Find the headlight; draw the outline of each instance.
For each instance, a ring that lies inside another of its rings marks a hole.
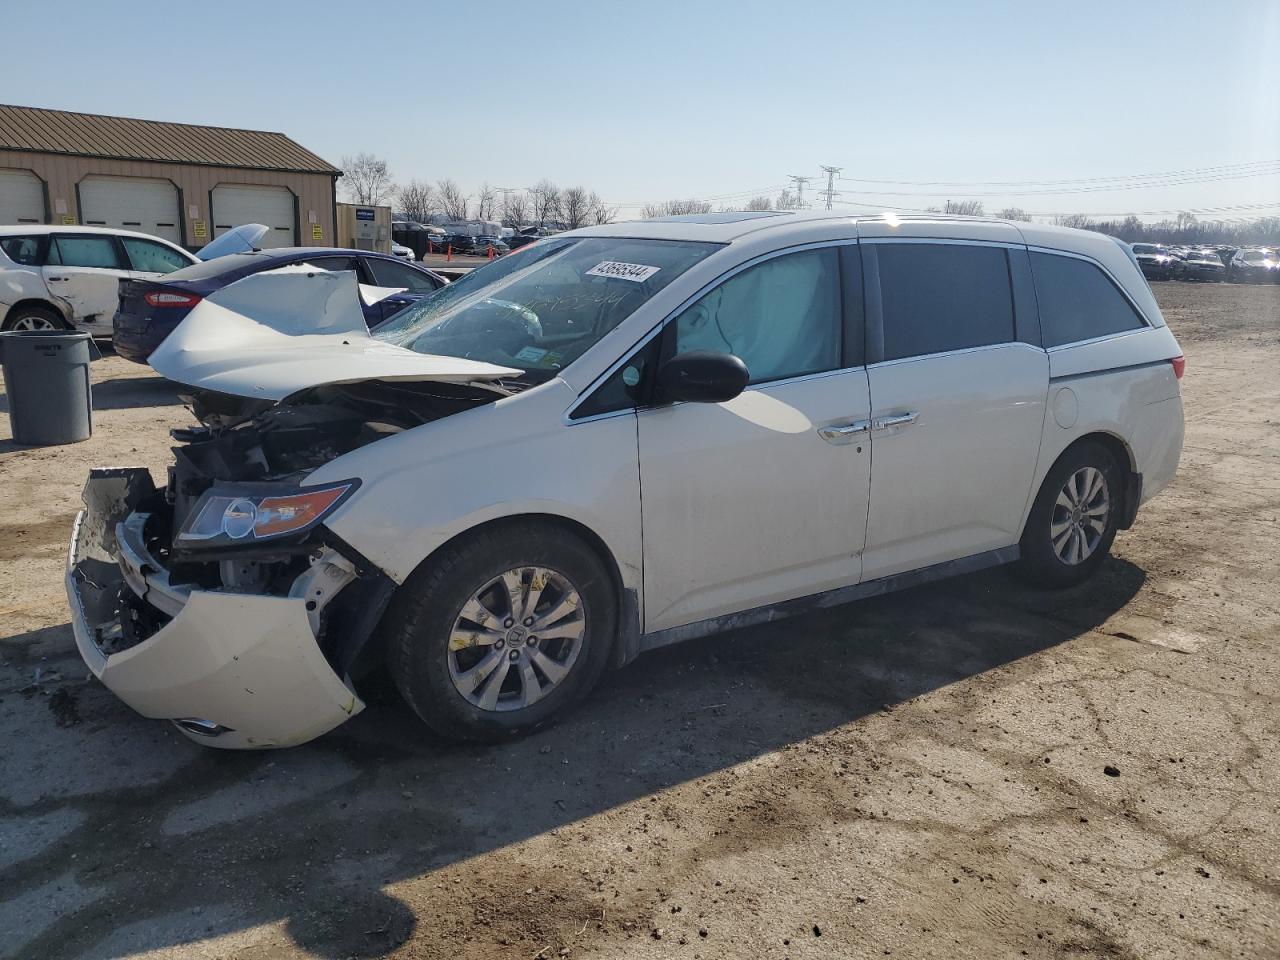
[[[261,485],[224,485],[212,487],[202,495],[174,540],[177,545],[195,546],[199,545],[248,546],[258,542],[295,535],[307,531],[335,509],[358,485],[358,481],[352,480],[322,486],[290,489],[266,488]]]

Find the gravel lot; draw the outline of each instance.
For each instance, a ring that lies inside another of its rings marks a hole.
[[[66,537],[88,466],[145,463],[160,472],[168,457],[168,427],[189,422],[171,387],[147,369],[113,358],[95,365],[96,434],[88,443],[28,449],[0,440],[0,955],[30,957],[447,957],[451,958],[666,957],[1280,957],[1280,376],[1280,288],[1160,283],[1155,291],[1187,354],[1187,443],[1178,482],[1146,507],[1095,582],[1061,595],[1029,590],[999,570],[662,651],[607,679],[585,707],[555,729],[499,748],[456,748],[432,740],[391,693],[375,694],[367,712],[320,741],[284,753],[230,754],[198,748],[159,723],[141,720],[86,675],[70,636],[61,581]]]

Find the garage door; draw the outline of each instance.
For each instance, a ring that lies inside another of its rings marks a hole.
[[[81,222],[90,226],[121,228],[157,236],[175,243],[181,243],[179,199],[177,189],[169,180],[125,177],[87,176],[79,183],[79,199],[81,210]]]
[[[223,184],[214,188],[212,195],[212,208],[215,238],[238,226],[249,223],[259,223],[268,226],[268,233],[258,242],[261,248],[296,246],[294,195],[286,188],[254,185]]]
[[[14,170],[0,170],[0,224],[45,223],[44,194],[41,181],[33,174],[28,171]]]

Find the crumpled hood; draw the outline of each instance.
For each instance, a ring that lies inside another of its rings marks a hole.
[[[519,375],[519,370],[458,358],[422,354],[371,338],[362,312],[355,273],[283,269],[252,275],[221,289],[200,302],[149,357],[150,366],[169,380],[223,394],[277,401],[303,389],[325,384],[380,380],[478,383]]]

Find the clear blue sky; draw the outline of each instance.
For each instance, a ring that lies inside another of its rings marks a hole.
[[[2,102],[142,117],[283,131],[332,162],[362,150],[384,156],[398,179],[452,177],[470,191],[481,185],[524,187],[543,177],[593,188],[611,203],[627,205],[670,198],[777,193],[789,173],[819,177],[820,163],[843,167],[843,176],[869,180],[989,182],[1079,180],[1280,160],[1280,2],[918,2],[897,4],[840,2],[558,2],[554,0],[369,3],[327,2],[112,3],[39,1],[0,7],[5,68]],[[1032,211],[1127,212],[1269,204],[1253,213],[1280,213],[1280,173],[1263,178],[1205,180],[1119,191],[982,196],[989,211],[1013,204]],[[1016,187],[933,187],[839,182],[844,199],[907,208]]]

